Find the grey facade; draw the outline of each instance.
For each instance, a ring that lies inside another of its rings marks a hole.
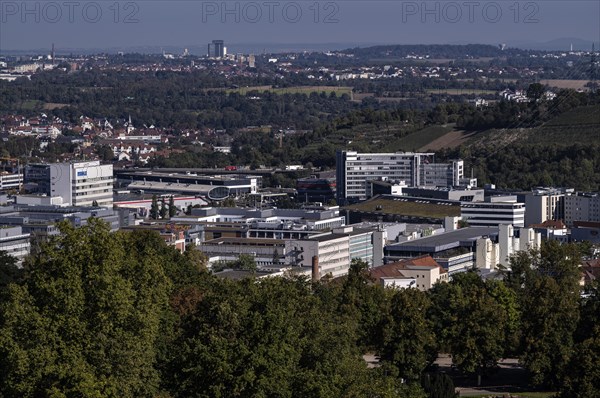
[[[569,195],[564,197],[565,217],[565,224],[569,227],[573,227],[576,221],[600,222],[600,193],[578,193],[574,195]]]

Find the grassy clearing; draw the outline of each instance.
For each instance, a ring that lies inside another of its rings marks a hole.
[[[25,100],[20,103],[20,108],[24,110],[31,110],[40,109],[42,106],[43,102],[38,100]]]
[[[548,79],[546,80],[541,80],[540,83],[544,85],[547,85],[551,87],[569,89],[585,89],[586,84],[590,82],[589,80],[578,80],[556,79]]]
[[[69,104],[53,103],[46,103],[43,105],[43,109],[47,110],[51,110],[64,108],[69,106]]]
[[[242,87],[234,89],[226,89],[226,93],[237,93],[241,95],[246,95],[253,91],[264,92],[268,92],[280,95],[285,94],[304,94],[308,95],[312,93],[326,93],[326,95],[331,95],[331,93],[335,93],[339,97],[346,94],[351,97],[352,87],[344,86],[340,87],[334,86],[301,86],[281,88],[274,88],[270,86],[253,86],[251,87]]]
[[[349,206],[344,208],[352,211],[371,212],[375,212],[379,213],[430,218],[437,218],[441,219],[447,216],[460,216],[460,206],[449,206],[425,203],[407,202],[383,199],[374,199],[358,204]],[[381,208],[381,210],[376,209]]]
[[[497,91],[493,90],[471,89],[466,88],[464,89],[426,89],[427,93],[434,95],[436,94],[440,95],[444,94],[445,95],[451,95],[455,96],[460,95],[496,95]]]

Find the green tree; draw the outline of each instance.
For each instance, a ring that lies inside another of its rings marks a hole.
[[[152,197],[152,201],[150,210],[149,215],[151,219],[156,220],[158,219],[159,213],[159,207],[156,194],[155,193]]]
[[[202,291],[188,290],[178,302],[187,304],[176,309],[180,317],[180,328],[172,346],[177,353],[169,364],[170,377],[165,380],[173,397],[258,397],[262,396],[301,397],[346,397],[361,398],[367,396],[425,398],[419,387],[400,384],[397,379],[386,376],[380,369],[368,369],[354,342],[352,331],[339,315],[330,301],[324,301],[315,291],[329,290],[329,286],[313,285],[308,281],[298,278],[267,278],[256,280],[248,279],[236,282],[215,279]]]
[[[527,97],[532,100],[536,101],[542,98],[543,94],[544,96],[545,89],[544,85],[543,85],[539,83],[533,83],[531,84],[530,84],[527,90]]]
[[[435,285],[431,292],[432,303],[431,318],[434,323],[434,329],[438,338],[441,350],[448,350],[452,355],[453,363],[462,371],[478,376],[485,375],[489,370],[494,368],[504,352],[504,342],[507,318],[507,313],[501,304],[489,293],[486,285],[475,272],[468,272],[453,276],[452,282]]]
[[[559,386],[573,349],[573,336],[579,316],[577,297],[569,298],[554,279],[548,276],[540,276],[528,282],[522,304],[522,321],[523,345],[520,360],[530,373],[533,384],[551,388],[555,388]]]
[[[9,284],[14,283],[19,283],[22,279],[25,271],[17,266],[17,259],[6,252],[7,251],[0,250],[0,302],[2,301],[3,295],[7,293]]]
[[[206,271],[207,269],[208,257],[202,252],[196,248],[194,244],[186,245],[186,250],[184,253],[184,255],[187,259],[193,268],[199,271]]]
[[[257,265],[255,259],[252,255],[245,254],[241,254],[238,259],[231,263],[230,267],[234,269],[244,270],[254,272],[257,270]]]
[[[159,211],[159,217],[162,219],[166,219],[169,213],[168,210],[167,206],[165,203],[164,198],[161,202],[161,203]]]
[[[42,251],[27,261],[27,275],[22,284],[10,284],[7,299],[0,303],[3,321],[0,326],[0,394],[7,396],[81,396],[90,397],[113,396],[150,396],[158,393],[159,375],[154,366],[157,356],[156,343],[158,339],[162,315],[167,308],[170,285],[156,251],[136,252],[131,251],[130,233],[110,233],[110,227],[99,220],[90,220],[89,225],[76,229],[66,222],[60,225],[61,234],[45,244]]]
[[[230,208],[234,208],[236,207],[236,203],[234,198],[233,197],[229,197],[225,199],[220,203],[221,208],[222,207]]]
[[[565,372],[565,376],[561,381],[560,398],[568,398],[600,396],[600,281],[597,280],[587,288],[586,296],[581,301],[581,315],[578,328],[575,334],[575,351],[570,360]]]
[[[176,209],[174,198],[172,195],[169,200],[169,218],[176,216],[177,212],[177,207]]]
[[[348,324],[352,323],[356,329],[356,343],[365,350],[376,350],[383,338],[384,326],[387,317],[390,312],[391,291],[387,291],[379,285],[375,284],[370,275],[368,263],[360,259],[353,259],[348,274],[338,294],[337,287],[332,286],[332,294],[340,295],[337,299],[339,302],[338,311],[346,317]],[[333,297],[330,301],[336,301]]]
[[[106,162],[112,161],[115,157],[113,151],[110,146],[106,145],[101,145],[103,146],[98,147],[96,151],[100,158],[102,160]]]
[[[501,281],[490,279],[485,282],[486,289],[495,302],[499,304],[504,312],[506,321],[504,324],[504,350],[503,357],[513,357],[518,354],[521,334],[521,310],[516,292],[508,287]]]
[[[445,373],[425,373],[421,379],[421,384],[425,392],[429,398],[454,398],[459,396],[455,389],[452,379]]]
[[[554,241],[543,243],[541,250],[537,251],[522,252],[510,259],[511,269],[507,276],[507,283],[517,294],[521,311],[521,337],[520,360],[530,373],[533,384],[553,388],[560,386],[574,347],[574,336],[579,320],[579,266],[581,259],[578,246],[573,244],[562,245]]]
[[[395,292],[392,299],[389,318],[386,325],[380,355],[381,359],[389,362],[398,369],[399,377],[414,382],[420,380],[421,374],[428,364],[436,357],[435,342],[432,326],[426,315],[430,305],[430,300],[426,294],[416,289],[403,289]]]

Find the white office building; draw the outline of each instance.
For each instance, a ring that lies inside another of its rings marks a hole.
[[[397,183],[402,181],[409,187],[425,186],[435,187],[440,186],[445,187],[459,185],[464,173],[463,161],[457,160],[450,163],[433,163],[434,153],[413,153],[409,152],[387,153],[360,153],[352,151],[337,151],[336,156],[336,186],[338,203],[344,203],[351,201],[366,200],[370,195],[371,189],[369,181],[382,180]]]
[[[23,184],[24,180],[24,174],[19,172],[15,173],[2,172],[4,173],[0,173],[0,190],[4,191],[7,190],[19,190]]]
[[[509,268],[511,256],[519,251],[527,251],[531,249],[539,249],[541,245],[541,234],[530,228],[519,228],[515,229],[512,225],[499,225],[497,241],[495,242],[488,236],[483,236],[477,240],[476,249],[476,260],[475,264],[477,268],[495,270],[501,265]]]
[[[99,161],[91,161],[89,162],[59,163],[50,165],[50,196],[62,196],[64,204],[68,204],[74,206],[90,206],[96,203],[100,206],[108,207],[112,207],[113,201],[113,164],[101,165]]]
[[[308,268],[312,267],[314,273],[313,278],[316,279],[329,275],[334,278],[342,276],[347,274],[350,266],[350,251],[349,238],[347,234],[332,233],[315,236],[305,240],[286,241],[286,253],[299,252],[298,265]]]
[[[2,226],[0,229],[0,250],[3,251],[17,259],[17,264],[21,264],[23,260],[30,252],[30,240],[31,236],[30,233],[24,233],[21,226]]]
[[[525,227],[525,203],[509,202],[502,202],[467,202],[461,204],[461,218],[471,226],[484,226],[486,227],[511,224],[516,227]]]

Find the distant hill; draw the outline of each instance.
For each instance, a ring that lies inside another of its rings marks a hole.
[[[529,50],[552,51],[569,51],[572,45],[574,51],[590,51],[593,43],[592,41],[578,38],[561,38],[541,43],[537,42],[515,41],[507,43],[509,46]],[[596,46],[598,46],[598,42],[596,42]]]
[[[506,55],[507,50],[503,51],[497,46],[481,44],[469,44],[465,45],[384,45],[362,48],[355,48],[344,50],[343,53],[353,54],[358,58],[403,58],[410,55],[427,55],[431,58],[436,58],[461,59],[498,57]]]

